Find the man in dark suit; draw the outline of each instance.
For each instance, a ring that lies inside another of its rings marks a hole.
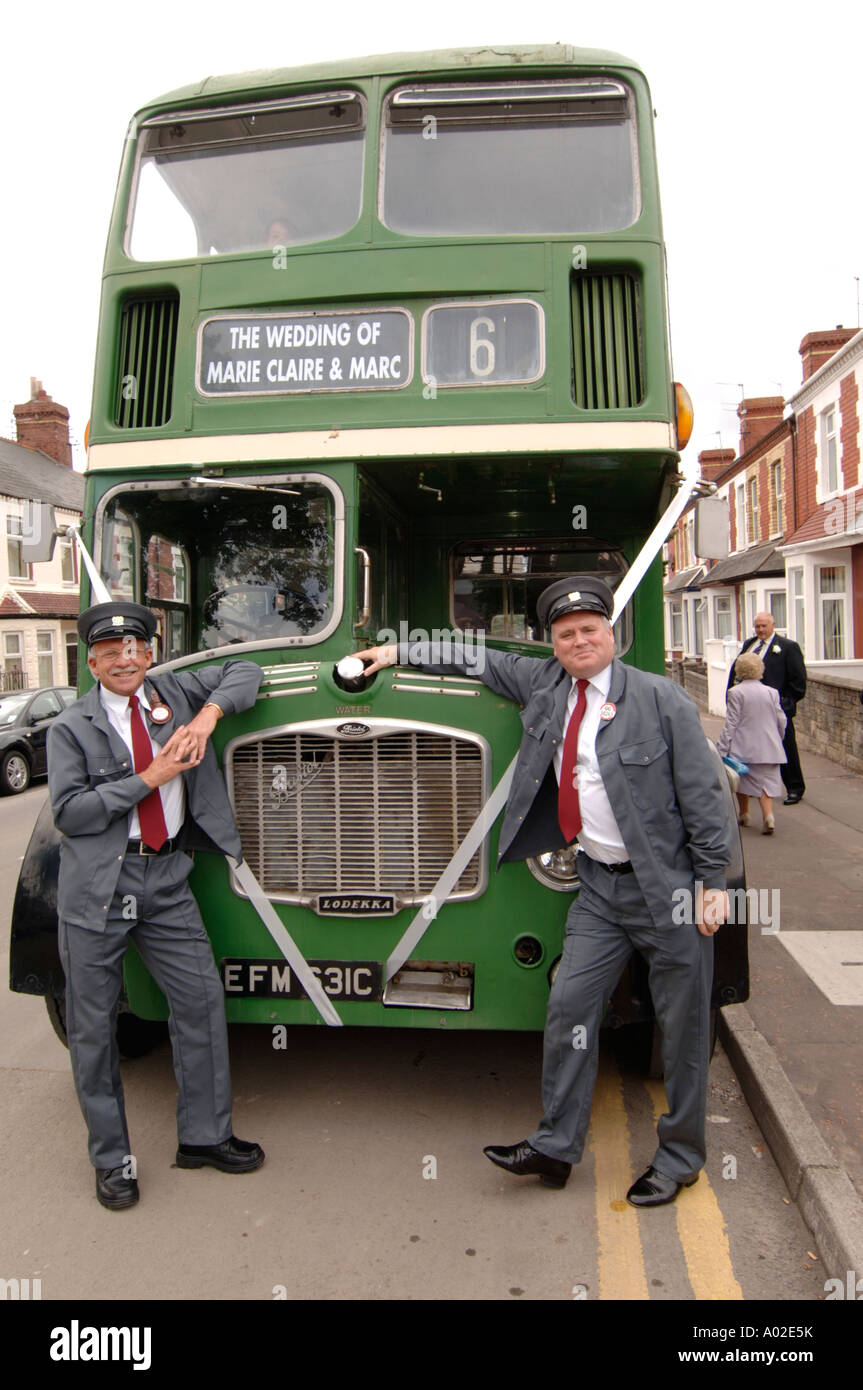
[[[499,840],[500,860],[520,859],[577,842],[580,891],[568,913],[564,950],[550,995],[545,1035],[542,1092],[544,1115],[534,1135],[512,1146],[490,1146],[483,1151],[492,1162],[516,1175],[538,1175],[547,1186],[562,1188],[583,1152],[597,1067],[600,1023],[607,1001],[634,948],[647,959],[655,1010],[662,1030],[668,1112],[658,1123],[659,1145],[651,1165],[626,1193],[635,1206],[657,1206],[674,1200],[681,1187],[693,1184],[705,1160],[705,1120],[714,934],[726,916],[725,875],[737,820],[718,759],[706,740],[693,700],[673,681],[627,666],[614,658],[613,593],[601,579],[575,575],[546,587],[536,604],[539,623],[551,631],[554,655],[546,659],[479,648],[447,660],[431,643],[376,647],[358,655],[371,659],[366,674],[396,663],[477,677],[497,693],[521,703],[524,732]],[[691,911],[680,916],[673,909],[685,899]]]
[[[797,804],[803,797],[805,789],[793,721],[797,705],[805,697],[807,676],[802,652],[797,642],[775,635],[775,623],[771,613],[764,612],[756,615],[753,624],[756,634],[745,641],[738,656],[750,650],[761,657],[764,663],[763,683],[779,691],[780,704],[787,720],[783,743],[787,761],[780,769],[786,792],[785,805]],[[728,691],[737,683],[732,665],[727,686]]]
[[[86,610],[78,620],[78,632],[89,648],[88,665],[99,683],[54,721],[48,739],[48,780],[54,821],[62,835],[58,891],[59,947],[66,979],[67,1033],[76,1089],[87,1125],[98,1200],[112,1211],[133,1205],[139,1197],[135,1160],[130,1152],[115,1032],[124,954],[130,939],[168,1000],[175,1075],[179,1086],[177,1167],[194,1168],[209,1165],[228,1172],[251,1172],[265,1160],[261,1146],[234,1138],[231,1125],[231,1089],[223,990],[206,932],[187,881],[193,862],[186,849],[207,848],[243,858],[225,783],[209,739],[220,717],[252,707],[261,679],[260,667],[243,661],[148,680],[156,622],[153,611],[135,603],[103,603]]]

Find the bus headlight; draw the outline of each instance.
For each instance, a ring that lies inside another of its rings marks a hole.
[[[526,860],[527,865],[533,876],[546,886],[561,892],[571,892],[579,886],[579,880],[576,868],[576,850],[573,846],[559,850],[549,851]]]

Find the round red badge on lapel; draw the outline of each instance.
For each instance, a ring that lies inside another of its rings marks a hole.
[[[149,717],[152,722],[158,725],[166,724],[172,718],[172,711],[167,705],[160,703],[152,705],[149,711]]]
[[[610,701],[603,704],[600,710],[600,717],[601,721],[607,722],[613,719],[616,713],[616,706]]]

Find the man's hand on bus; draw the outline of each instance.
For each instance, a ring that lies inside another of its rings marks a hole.
[[[372,661],[371,665],[367,667],[364,674],[367,678],[385,667],[395,665],[397,661],[398,649],[396,643],[372,648],[352,654],[360,659]]]
[[[186,733],[194,739],[196,756],[192,765],[196,765],[203,759],[207,743],[223,713],[220,706],[213,702],[207,702],[186,727]]]
[[[698,930],[702,935],[713,936],[728,918],[728,898],[726,890],[716,889],[704,890],[702,885],[698,885],[696,892],[695,918]]]

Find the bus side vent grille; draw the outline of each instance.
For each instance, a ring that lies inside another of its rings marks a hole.
[[[125,429],[141,429],[161,426],[169,419],[171,412],[179,304],[179,294],[130,300],[124,305],[121,322],[115,424]]]
[[[612,410],[637,406],[645,393],[639,325],[638,285],[634,276],[626,273],[596,274],[573,272],[571,285],[574,367],[574,397],[576,405],[587,410]]]
[[[465,836],[483,805],[483,752],[474,742],[417,728],[352,742],[309,731],[283,732],[239,745],[234,752],[230,774],[235,811],[245,858],[267,895],[277,900],[297,902],[322,893],[387,893],[407,903],[424,901]],[[484,852],[478,850],[455,886],[453,899],[475,896],[480,884]]]

